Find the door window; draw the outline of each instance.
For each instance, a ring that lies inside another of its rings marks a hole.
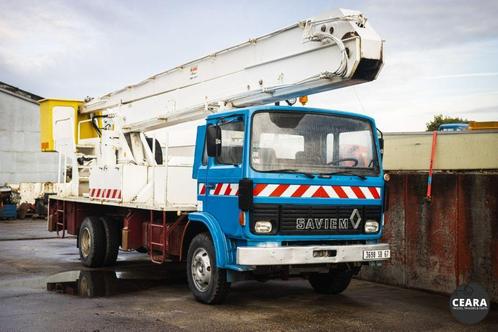
[[[220,155],[216,159],[217,164],[225,164],[238,165],[242,163],[243,148],[244,138],[244,126],[243,121],[234,121],[220,125],[221,133],[221,151]]]

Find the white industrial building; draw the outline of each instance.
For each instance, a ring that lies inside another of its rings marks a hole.
[[[11,184],[56,182],[58,158],[56,153],[42,153],[40,149],[40,143],[39,106],[38,101],[43,98],[5,83],[0,82],[0,186],[6,183]]]

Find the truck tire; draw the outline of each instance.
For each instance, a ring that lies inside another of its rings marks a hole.
[[[117,260],[118,253],[121,240],[120,231],[121,228],[119,223],[117,220],[113,220],[109,218],[100,218],[104,227],[105,232],[106,244],[105,256],[103,266],[110,266],[115,264]]]
[[[338,294],[344,291],[348,286],[355,272],[351,270],[341,269],[333,269],[326,273],[315,273],[311,274],[309,278],[309,282],[315,291],[315,292],[323,294]]]
[[[84,266],[91,267],[98,267],[103,266],[106,252],[106,245],[105,232],[103,224],[97,217],[86,217],[83,221],[80,228],[78,238],[78,244],[81,262]]]
[[[230,283],[226,281],[226,270],[220,269],[216,266],[216,257],[214,247],[210,236],[206,233],[201,233],[194,237],[190,244],[187,256],[187,275],[189,287],[197,301],[207,304],[219,304],[225,299],[229,291]]]

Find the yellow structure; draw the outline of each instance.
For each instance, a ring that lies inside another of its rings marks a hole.
[[[483,121],[479,122],[475,121],[471,121],[470,120],[468,129],[471,130],[494,130],[498,129],[498,121]]]
[[[51,152],[55,151],[55,139],[56,135],[54,132],[55,122],[57,121],[68,120],[72,122],[72,128],[74,128],[74,140],[75,144],[79,144],[79,139],[93,138],[98,137],[98,133],[90,121],[90,114],[79,114],[78,109],[83,103],[83,101],[77,100],[53,99],[44,99],[40,101],[40,147],[42,152]],[[65,112],[65,113],[61,119],[61,112]]]

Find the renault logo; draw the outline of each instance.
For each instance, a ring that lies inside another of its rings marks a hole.
[[[352,225],[354,229],[357,229],[361,221],[361,217],[359,212],[358,209],[354,209],[350,217],[350,220]]]

